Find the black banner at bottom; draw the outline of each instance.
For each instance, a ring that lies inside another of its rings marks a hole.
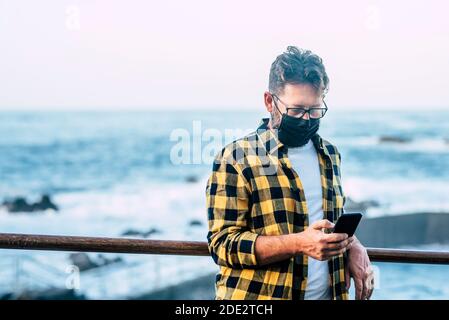
[[[396,311],[403,317],[409,314],[413,315],[424,310],[430,310],[434,313],[439,309],[448,310],[449,301],[381,301],[377,300],[369,301],[239,301],[197,300],[122,300],[116,301],[0,301],[0,307],[3,312],[12,311],[16,319],[22,313],[40,315],[45,315],[46,320],[53,317],[60,320],[74,317],[91,318],[97,315],[103,319],[106,315],[126,319],[171,319],[177,320],[192,319],[220,319],[224,320],[231,319],[300,319],[306,316],[311,316],[330,319],[349,318],[378,318],[382,320],[385,316],[390,315]]]

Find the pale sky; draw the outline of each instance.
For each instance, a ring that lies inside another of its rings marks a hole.
[[[0,0],[0,109],[7,110],[107,110],[192,108],[215,109],[235,108],[252,109],[263,108],[263,92],[267,89],[269,69],[274,58],[289,45],[310,49],[323,58],[331,83],[326,103],[336,109],[355,108],[440,108],[449,109],[449,21],[447,17],[449,5],[446,1],[381,1],[377,0],[325,1],[287,1],[185,0],[181,1],[121,0]]]

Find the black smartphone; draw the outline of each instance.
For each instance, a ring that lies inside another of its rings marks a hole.
[[[333,233],[344,233],[348,234],[349,237],[353,236],[360,221],[362,217],[362,213],[345,213],[340,216],[335,224],[333,231]]]

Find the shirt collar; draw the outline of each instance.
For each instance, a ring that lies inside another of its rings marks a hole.
[[[260,142],[265,148],[268,154],[272,155],[275,151],[283,147],[283,143],[279,140],[276,132],[268,127],[269,119],[270,118],[263,118],[260,123],[258,128],[257,129],[256,133],[258,138]]]

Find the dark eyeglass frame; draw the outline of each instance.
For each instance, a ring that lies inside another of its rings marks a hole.
[[[314,107],[307,109],[302,108],[298,107],[291,107],[283,102],[277,95],[273,94],[271,94],[271,95],[285,106],[287,115],[289,110],[296,110],[303,113],[302,114],[302,115],[295,118],[302,119],[307,112],[309,119],[318,119],[323,118],[326,113],[328,109],[326,102],[323,99],[324,108],[320,107]],[[319,117],[312,117],[310,112],[318,110],[320,110],[323,114]],[[276,107],[280,113],[281,113],[275,101],[273,99],[273,102],[275,102]]]

